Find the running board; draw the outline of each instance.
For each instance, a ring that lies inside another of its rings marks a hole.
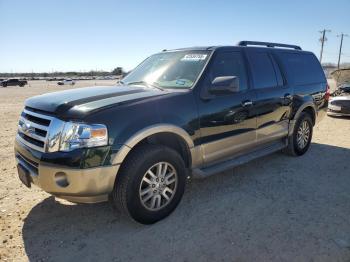
[[[287,146],[285,142],[279,142],[262,148],[247,154],[237,157],[233,159],[221,162],[207,167],[201,168],[196,168],[192,169],[192,177],[196,179],[200,179],[205,178],[210,176],[227,170],[246,163],[258,158],[271,154],[275,152],[283,149]]]

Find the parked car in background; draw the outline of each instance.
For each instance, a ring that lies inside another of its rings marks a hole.
[[[59,85],[74,85],[75,83],[75,81],[71,79],[65,79],[56,83]]]
[[[311,144],[314,125],[325,116],[328,104],[329,88],[321,65],[313,53],[301,50],[300,46],[260,42],[242,41],[236,46],[215,46],[164,51],[150,56],[124,78],[117,87],[92,87],[68,90],[41,95],[27,99],[19,120],[15,149],[19,178],[28,188],[33,184],[58,197],[74,202],[93,203],[111,200],[122,212],[140,223],[149,224],[159,221],[171,213],[179,203],[184,192],[187,177],[204,178],[274,152],[282,150],[293,156],[300,156],[307,152]]]
[[[328,107],[327,114],[330,116],[350,116],[350,83],[346,82],[338,86],[336,90],[332,93],[332,96],[329,102]]]
[[[335,96],[337,97],[332,97],[329,102],[327,114],[330,116],[350,116],[350,93],[346,95]]]
[[[350,95],[350,82],[346,83],[345,83],[339,86],[338,89],[341,93],[349,93]]]
[[[27,85],[27,81],[26,80],[12,79],[6,79],[8,80],[4,80],[0,82],[0,84],[2,87],[13,86],[18,86],[22,87],[26,85]]]

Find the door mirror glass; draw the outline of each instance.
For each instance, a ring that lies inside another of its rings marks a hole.
[[[239,91],[239,78],[236,76],[218,76],[220,77],[215,77],[211,84],[210,89],[209,87],[209,92],[213,94],[223,94],[234,93]]]

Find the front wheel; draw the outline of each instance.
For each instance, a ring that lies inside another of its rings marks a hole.
[[[298,119],[294,127],[293,134],[289,137],[288,146],[285,151],[287,153],[290,155],[295,156],[300,156],[306,153],[306,152],[309,148],[311,143],[313,131],[313,125],[312,120],[309,114],[303,112]]]
[[[145,224],[152,224],[166,217],[176,208],[180,201],[184,192],[186,181],[186,171],[183,159],[177,152],[167,147],[156,145],[146,145],[136,149],[130,154],[118,173],[111,199],[117,207],[136,221]]]

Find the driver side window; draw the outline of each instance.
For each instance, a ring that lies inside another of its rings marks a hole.
[[[244,60],[240,52],[219,52],[214,58],[211,64],[209,71],[207,75],[207,79],[206,83],[209,85],[216,77],[225,76],[237,76],[239,79],[239,83],[240,91],[247,89],[247,77]]]

